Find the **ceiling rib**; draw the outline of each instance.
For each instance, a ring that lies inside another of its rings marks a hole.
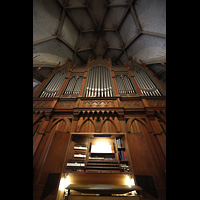
[[[132,3],[130,8],[132,16],[136,26],[139,31],[142,31],[141,25],[138,19],[135,9],[134,10]]]
[[[92,50],[92,48],[90,47],[88,48],[86,48],[78,50],[77,49],[77,53],[85,51]]]
[[[137,38],[141,35],[141,33],[137,33],[139,34],[134,35],[128,42],[125,47],[126,50]]]
[[[75,58],[77,54],[77,49],[80,42],[81,37],[82,35],[82,31],[81,33],[80,31],[79,36],[76,43],[75,48],[75,50],[73,54],[72,62],[72,66],[73,66],[75,59]],[[79,54],[78,56],[80,57]]]
[[[97,23],[95,18],[90,10],[88,6],[87,5],[87,10],[89,14],[90,15],[93,22],[96,27],[97,27]],[[89,5],[89,0],[88,3]]]
[[[80,32],[82,31],[79,25],[74,18],[68,11],[69,10],[65,9],[65,12],[69,17],[76,27]]]
[[[130,4],[128,8],[127,6],[127,9],[124,13],[120,20],[119,24],[117,28],[117,32],[120,28],[120,27],[125,19],[129,11],[130,7]]]
[[[116,60],[124,53],[128,58],[128,55],[126,51],[125,45],[119,32],[119,30],[122,24],[129,12],[131,4],[127,4],[130,6],[128,6],[126,11],[124,13],[120,20],[119,24],[116,31],[117,36],[120,42],[122,47],[123,47],[122,51],[115,60],[114,62],[118,61]]]
[[[109,4],[106,6],[111,7],[121,7],[130,6],[130,3],[125,3],[127,4]]]
[[[94,32],[96,30],[93,29],[89,29],[91,30],[82,30],[82,33]]]
[[[75,51],[75,49],[70,45],[72,44],[70,44],[64,39],[58,36],[57,38],[69,48],[73,51]]]
[[[140,33],[136,35],[131,38],[124,48],[124,53],[125,51],[127,57],[128,59],[128,55],[126,51],[126,50],[138,37],[142,34]],[[115,62],[120,58],[123,53],[123,52],[119,54],[117,58],[116,58],[114,62]],[[116,35],[119,35],[119,37],[121,37],[120,34],[119,33]]]
[[[55,39],[58,37],[54,35],[54,36],[47,37],[36,41],[33,41],[33,45],[36,45],[50,40]]]
[[[65,12],[64,7],[61,15],[61,18],[59,22],[57,33],[58,36],[60,36],[63,25],[65,18]]]
[[[108,5],[106,1],[104,1],[106,6],[105,7],[103,15],[99,25],[99,27],[101,27],[103,23],[103,21],[105,17],[107,11]]]
[[[80,6],[65,6],[65,9],[78,9],[87,8],[87,5],[84,5]]]
[[[159,33],[147,31],[142,31],[143,34],[148,35],[159,37],[164,38],[166,38],[166,34]]]

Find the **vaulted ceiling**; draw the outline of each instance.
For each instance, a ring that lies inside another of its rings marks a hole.
[[[58,64],[64,64],[68,58],[72,58],[72,62],[79,66],[86,65],[89,56],[91,55],[92,59],[99,55],[107,59],[109,54],[114,65],[122,65],[124,61],[127,61],[127,57],[130,56],[137,61],[141,60],[161,79],[165,80],[166,62],[166,0],[33,0],[33,55],[34,79],[40,81]]]

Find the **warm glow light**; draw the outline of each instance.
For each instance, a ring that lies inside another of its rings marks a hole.
[[[65,179],[63,176],[63,179],[62,177],[60,181],[59,190],[65,191],[63,190],[70,184],[69,177],[68,175]]]
[[[96,142],[94,146],[93,144],[91,147],[91,153],[112,153],[111,145],[107,142]]]
[[[129,176],[127,176],[126,181],[126,185],[132,186],[131,185],[131,181]]]
[[[131,180],[129,176],[127,176],[126,181],[126,185],[129,185],[130,187],[136,184],[135,183],[135,182],[133,178],[131,178]]]
[[[133,178],[131,178],[130,183],[131,185],[135,185],[135,182]]]

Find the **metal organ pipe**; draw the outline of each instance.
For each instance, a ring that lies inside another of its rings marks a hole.
[[[108,97],[107,90],[107,78],[106,74],[107,76],[105,68],[103,68],[104,74],[104,80],[105,86],[104,84],[105,92],[105,97]]]
[[[110,96],[109,92],[109,88],[108,79],[107,69],[105,69],[105,73],[106,87],[106,91],[108,98]]]
[[[144,76],[146,81],[149,85],[149,88],[151,92],[149,93],[152,93],[153,96],[160,96],[160,94],[158,90],[147,74],[144,72],[142,72],[143,78]]]
[[[135,93],[133,86],[129,77],[125,77],[127,78],[127,81],[129,85],[130,89],[130,93]]]
[[[124,82],[127,90],[126,93],[130,93],[131,91],[131,89],[127,81],[127,78],[124,74]]]
[[[122,81],[121,76],[118,76],[119,88],[119,93],[123,93],[123,85]]]
[[[150,86],[146,81],[146,77],[143,76],[143,71],[140,71],[140,77],[142,78],[143,82],[143,83],[145,86],[146,91],[151,97],[152,95],[150,91],[149,92]]]
[[[145,91],[143,91],[143,87],[144,88],[141,82],[141,81],[138,76],[138,72],[132,71],[139,86],[141,90],[142,94],[147,95]]]
[[[80,92],[80,88],[79,90],[80,85],[79,87],[81,78],[79,76],[76,82],[76,84],[74,90],[74,94],[79,94]]]
[[[102,66],[100,66],[101,78],[101,97],[105,96],[103,95],[104,93],[103,80],[104,76],[103,78],[103,73]]]
[[[145,71],[141,70],[139,73],[134,70],[132,71],[138,84],[138,85],[140,88],[143,94],[147,96],[161,96],[161,94],[154,84],[152,80],[150,78],[146,73]]]
[[[92,75],[93,74],[91,78],[92,78],[91,91],[91,97],[93,97],[94,91],[94,76],[95,72],[93,67],[92,71]]]
[[[89,97],[90,93],[90,86],[91,78],[90,77],[91,73],[91,69],[88,74],[89,76],[87,86],[88,86],[87,89],[87,93],[86,97]]]
[[[68,84],[68,93],[69,95],[71,91],[72,79],[71,77]]]
[[[92,92],[91,97],[93,97],[94,93],[94,67],[92,70],[92,85],[91,83]]]
[[[101,87],[100,83],[101,79],[100,66],[98,66],[98,97],[102,96],[100,95],[101,93]]]
[[[108,76],[109,88],[110,95],[112,98],[113,95],[112,90],[111,77],[109,71],[106,72],[108,72]]]
[[[121,89],[121,93],[124,93],[124,88],[125,90],[123,80],[123,78],[121,74],[119,81],[120,80]]]
[[[88,91],[88,96],[89,98],[91,94],[91,90],[92,76],[92,70],[90,70],[89,75],[89,81],[88,85],[89,89],[88,87],[89,93]]]
[[[55,74],[54,75],[47,85],[45,89],[42,92],[40,96],[41,97],[46,97],[46,98],[50,97],[54,97],[57,93],[61,86],[68,72],[64,69],[65,70],[60,71]]]
[[[98,68],[96,66],[95,71],[95,92],[94,97],[99,96],[97,95],[98,85]]]
[[[73,88],[73,92],[71,93],[76,94],[77,94],[77,89],[78,85],[77,87],[78,80],[78,76],[75,77],[75,82]]]
[[[83,80],[83,77],[82,76],[78,78],[80,79],[77,81],[79,81],[78,94],[80,94],[82,84]]]
[[[100,66],[95,66],[89,71],[88,76],[88,81],[86,89],[86,97],[110,97],[113,95],[112,92],[112,87],[110,75],[109,71],[106,67]]]

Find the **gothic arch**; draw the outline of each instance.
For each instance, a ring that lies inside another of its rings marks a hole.
[[[50,132],[53,127],[60,122],[63,121],[65,122],[67,128],[66,132],[69,133],[70,131],[70,122],[68,118],[60,118],[58,119],[51,124],[50,127],[47,128],[47,132]]]
[[[79,133],[84,125],[85,123],[86,125],[86,122],[90,121],[92,124],[94,128],[94,129],[96,133],[96,128],[93,121],[89,118],[86,118],[82,123],[80,127],[80,128],[77,129],[77,133],[78,131]]]
[[[116,132],[120,132],[119,128],[117,127],[113,119],[111,117],[110,119],[108,118],[106,119],[105,119],[101,125],[100,129],[102,133],[102,128],[106,121],[110,121],[112,123],[116,130]]]
[[[145,121],[144,123],[144,120],[136,118],[129,118],[129,120],[127,122],[127,132],[130,133],[131,132],[130,127],[131,129],[131,124],[136,120],[140,123],[149,131],[149,129],[146,123]]]
[[[36,119],[33,119],[33,126],[40,120],[45,117],[45,113],[41,113],[40,115],[39,113]]]

